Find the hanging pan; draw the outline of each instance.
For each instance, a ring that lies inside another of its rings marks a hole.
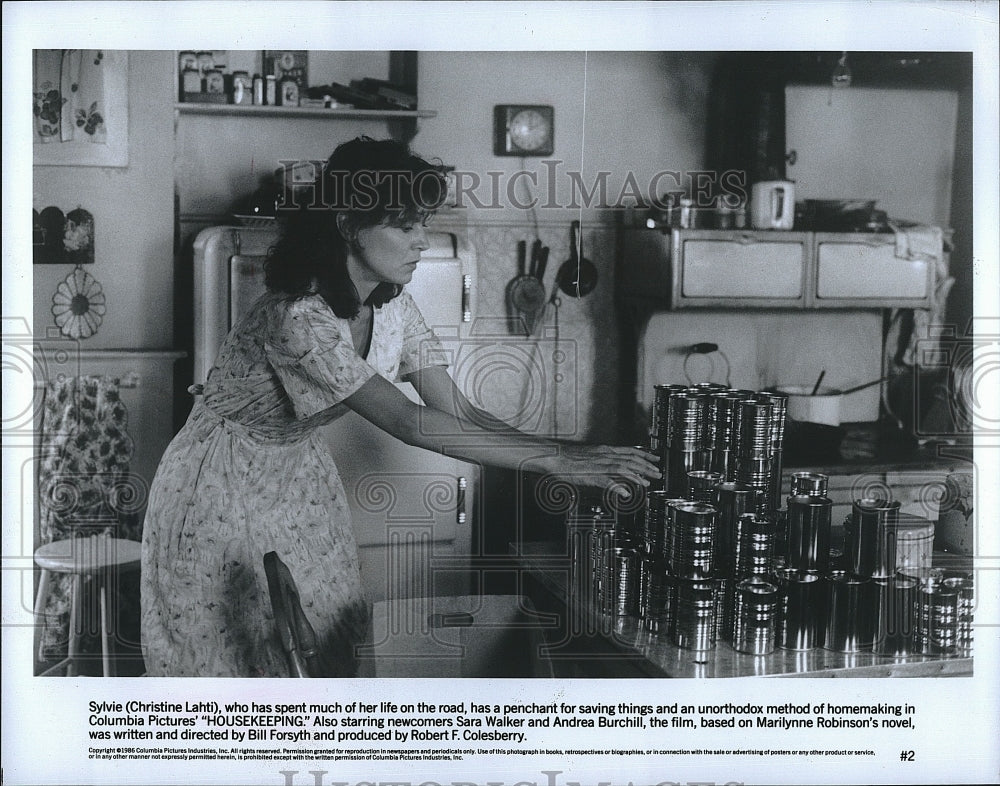
[[[571,238],[570,257],[560,267],[557,273],[556,282],[559,288],[564,294],[574,297],[582,297],[590,293],[597,285],[597,270],[593,263],[584,256],[583,252],[579,221],[573,221],[571,225]]]

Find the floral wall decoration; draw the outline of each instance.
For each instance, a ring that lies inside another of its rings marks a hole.
[[[101,284],[78,264],[75,269],[59,284],[53,296],[51,309],[57,325],[63,335],[75,339],[88,338],[97,333],[106,311],[105,298]]]
[[[32,234],[33,262],[37,264],[91,264],[95,261],[94,252],[95,227],[93,215],[87,210],[79,207],[64,214],[62,210],[55,206],[49,206],[39,211],[33,209],[33,230]]]

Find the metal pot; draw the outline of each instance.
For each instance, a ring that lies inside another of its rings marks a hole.
[[[795,421],[835,426],[840,426],[841,401],[844,395],[837,388],[820,387],[814,395],[812,387],[790,385],[777,387],[778,392],[788,395],[787,417]]]

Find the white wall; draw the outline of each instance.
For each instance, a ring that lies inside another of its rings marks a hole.
[[[439,112],[436,119],[422,122],[413,144],[420,154],[438,157],[459,169],[479,173],[485,180],[487,171],[502,171],[504,184],[522,165],[520,158],[494,157],[492,149],[494,104],[548,104],[554,106],[555,148],[551,159],[560,161],[556,201],[563,206],[570,201],[569,181],[563,173],[580,171],[584,184],[592,184],[598,171],[609,171],[609,201],[618,195],[630,171],[644,187],[655,173],[664,169],[687,171],[701,168],[704,160],[704,130],[709,74],[713,56],[705,53],[610,52],[421,52],[419,58],[419,94],[421,107]],[[527,221],[526,211],[510,208],[503,210],[480,210],[469,216],[470,222]],[[541,189],[548,173],[537,158],[528,158],[527,169],[537,172]],[[558,211],[541,210],[540,220],[570,220]],[[584,210],[584,220],[596,217],[597,209]]]

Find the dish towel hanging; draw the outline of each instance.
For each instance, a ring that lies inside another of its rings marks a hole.
[[[39,49],[34,51],[33,109],[35,120],[35,143],[53,143],[79,141],[106,144],[106,114],[104,53],[99,50],[70,49],[66,50]]]
[[[906,367],[922,366],[922,355],[937,358],[935,350],[939,340],[933,331],[945,322],[946,300],[956,280],[949,275],[947,258],[945,254],[944,232],[940,227],[923,225],[905,227],[889,224],[895,233],[895,254],[897,258],[912,260],[925,260],[933,269],[933,296],[930,308],[912,310],[912,322],[900,331],[900,335],[894,337],[890,334],[891,346],[898,346],[898,360]],[[894,312],[893,325],[900,325]]]
[[[118,378],[102,376],[80,376],[49,381],[46,385],[42,410],[39,474],[40,539],[44,543],[105,532],[114,537],[141,540],[140,522],[137,516],[124,514],[140,492],[128,470],[134,445],[127,431],[127,410],[120,397]],[[52,574],[43,614],[42,644],[46,652],[60,656],[68,640],[72,577],[65,574]],[[137,592],[128,592],[135,598],[123,597],[118,605],[120,614],[125,617],[132,605],[138,607]],[[123,576],[116,586],[123,591],[128,587]]]

